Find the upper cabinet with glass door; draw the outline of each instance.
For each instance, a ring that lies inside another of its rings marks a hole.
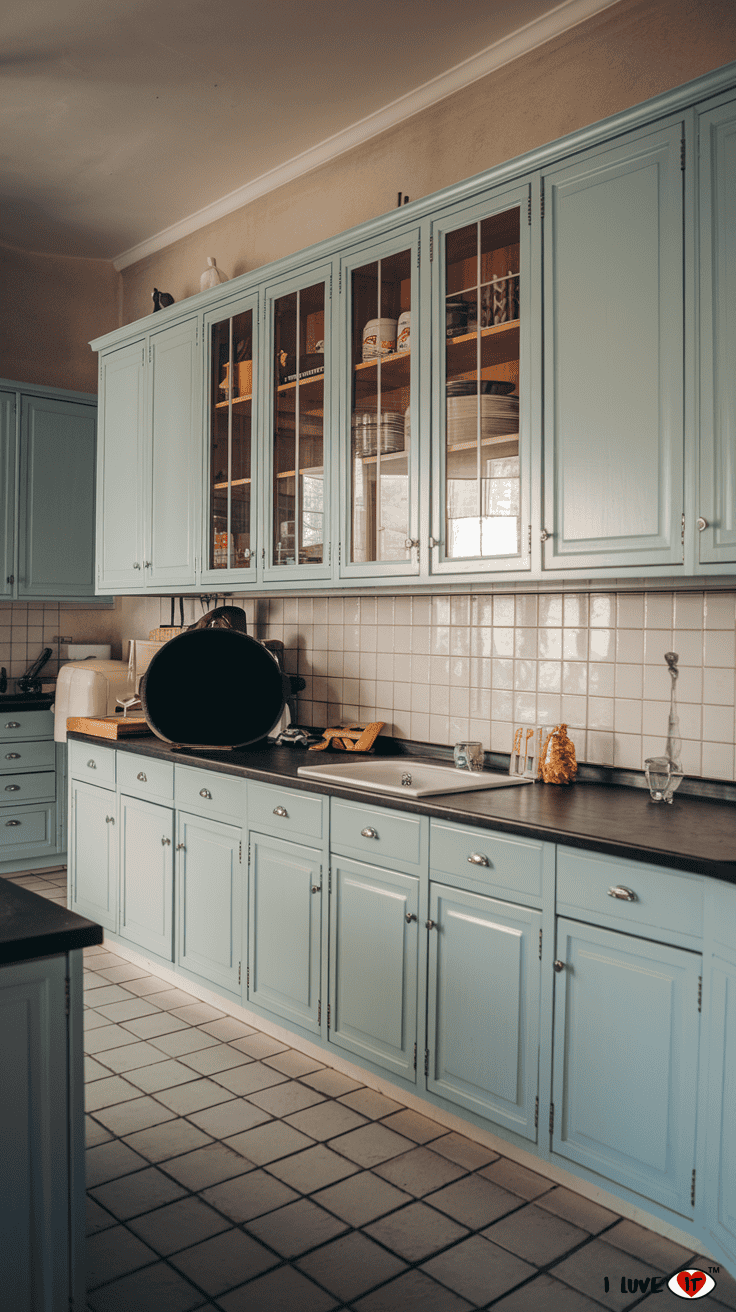
[[[530,257],[529,188],[523,187],[454,213],[433,225],[434,260],[434,322],[437,341],[444,340],[444,350],[436,352],[437,368],[434,383],[435,449],[433,461],[433,492],[431,572],[436,575],[520,571],[530,568],[529,531],[530,417]]]
[[[229,312],[224,318],[222,308],[207,320],[206,327],[210,342],[208,467],[205,478],[208,500],[205,510],[206,537],[203,552],[202,584],[223,586],[223,575],[227,573],[227,583],[256,583],[255,519],[257,510],[255,492],[255,421],[256,355],[254,338],[257,326],[257,296],[227,306]]]
[[[330,266],[315,271],[307,283],[296,278],[270,289],[267,295],[267,313],[270,324],[271,397],[270,418],[270,500],[265,572],[269,580],[326,578],[331,574],[329,421],[331,411],[330,326],[332,270]]]
[[[406,236],[353,253],[341,263],[340,287],[346,314],[341,321],[341,340],[345,345],[342,373],[349,405],[342,412],[343,450],[348,456],[343,462],[340,577],[415,575],[419,570],[418,505],[419,462],[417,440],[418,350],[414,348],[418,334],[418,232]]]

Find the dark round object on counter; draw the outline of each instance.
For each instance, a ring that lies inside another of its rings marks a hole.
[[[140,691],[142,707],[148,725],[158,737],[169,743],[196,748],[222,748],[247,746],[266,737],[277,724],[283,713],[287,683],[274,656],[257,640],[234,629],[210,628],[183,632],[166,643],[154,656],[141,682]]]

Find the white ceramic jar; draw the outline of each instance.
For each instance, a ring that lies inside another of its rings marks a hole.
[[[363,331],[362,361],[370,360],[380,356],[394,353],[396,349],[397,325],[397,320],[386,318],[369,320]]]

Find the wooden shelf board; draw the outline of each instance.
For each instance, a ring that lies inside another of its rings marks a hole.
[[[482,438],[480,442],[480,447],[485,447],[516,442],[518,446],[518,432],[511,434]],[[453,452],[471,450],[476,449],[477,443],[473,441],[448,444],[446,448],[448,453]]]
[[[215,490],[226,489],[229,487],[248,485],[252,482],[251,478],[241,478],[239,479],[234,479],[228,483],[228,481],[217,483],[212,485]]]
[[[520,325],[520,320],[509,321],[480,329],[480,336],[483,339],[518,332]],[[447,338],[447,346],[450,348],[469,343],[474,341],[477,335],[476,333],[471,333],[451,338]]]
[[[410,349],[381,356],[380,359],[382,368],[396,364],[398,362],[409,361],[410,357]],[[378,357],[369,360],[360,362],[355,365],[355,372],[377,369],[378,361]]]
[[[277,392],[281,393],[291,391],[295,391],[298,383],[301,391],[305,388],[310,388],[317,384],[323,385],[324,381],[324,372],[319,374],[278,385]]]
[[[232,407],[252,401],[252,392],[251,394],[239,396],[232,399]],[[215,409],[227,409],[230,403],[230,402],[226,400],[215,404]]]

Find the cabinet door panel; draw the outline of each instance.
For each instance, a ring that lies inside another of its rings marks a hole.
[[[707,1185],[709,1196],[706,1205],[708,1236],[722,1246],[727,1260],[736,1261],[736,959],[715,956],[710,969],[710,998],[709,1075],[707,1121]]]
[[[8,392],[0,392],[0,596],[12,597],[15,583],[10,581],[13,573],[15,530],[16,482],[16,441],[15,396]]]
[[[545,177],[545,526],[549,536],[544,553],[545,569],[682,563],[681,520],[683,505],[683,211],[680,159],[681,124],[655,132],[636,134],[619,146],[594,150]]]
[[[143,588],[143,526],[148,495],[142,476],[142,457],[145,429],[145,342],[139,341],[103,357],[101,365],[100,410],[100,445],[98,453],[97,493],[97,545],[98,591]]]
[[[70,797],[69,858],[72,906],[74,910],[95,920],[113,932],[117,932],[118,879],[117,872],[116,797],[115,792],[72,779]]]
[[[232,992],[239,992],[239,974],[241,959],[241,890],[242,886],[241,831],[238,827],[179,812],[177,825],[178,935],[178,963]]]
[[[22,401],[20,467],[18,597],[90,597],[94,595],[94,536],[96,407],[56,399],[25,396]]]
[[[173,960],[173,811],[166,807],[123,796],[120,801],[120,935],[143,949],[148,949],[169,960]]]
[[[435,924],[429,935],[428,1040],[431,1052],[427,1086],[431,1091],[535,1141],[537,1136],[534,1117],[538,1080],[540,970],[537,947],[542,913],[434,884],[430,894],[430,918]]]
[[[319,1001],[321,958],[320,936],[322,868],[319,851],[282,841],[253,836],[251,842],[249,897],[249,999],[313,1032],[319,1032]]]
[[[553,1091],[555,1110],[553,1151],[688,1217],[692,1215],[690,1201],[691,1175],[695,1162],[695,1113],[699,1025],[698,986],[702,959],[698,954],[559,919],[557,935],[557,956],[566,966],[556,980]]]
[[[151,460],[150,476],[152,493],[150,539],[150,568],[145,573],[145,581],[150,588],[165,585],[193,585],[195,578],[195,472],[200,466],[197,432],[201,437],[200,394],[199,381],[201,369],[197,348],[198,330],[196,320],[192,320],[152,335],[150,352]]]
[[[736,375],[733,365],[736,354],[736,173],[736,103],[732,102],[702,116],[700,123],[700,165],[701,303],[700,318],[701,350],[700,393],[701,399],[700,434],[701,449],[699,514],[707,523],[699,535],[700,563],[736,562]]]
[[[417,1019],[417,920],[419,879],[341,859],[333,868],[330,919],[330,1042],[415,1082],[414,1049]]]

